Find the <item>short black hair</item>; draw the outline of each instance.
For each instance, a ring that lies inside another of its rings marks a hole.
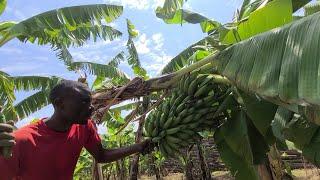
[[[55,103],[53,102],[58,98],[64,98],[65,95],[71,92],[74,92],[75,89],[80,89],[81,91],[81,93],[90,93],[90,89],[84,84],[80,82],[71,80],[61,80],[58,84],[54,86],[50,92],[49,99],[51,103]]]

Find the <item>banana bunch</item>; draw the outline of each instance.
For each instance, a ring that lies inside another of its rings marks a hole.
[[[214,117],[215,113],[218,109],[219,103],[217,100],[226,90],[214,84],[212,80],[213,76],[208,74],[199,74],[193,73],[185,76],[181,79],[178,85],[170,96],[163,100],[163,102],[155,109],[149,113],[144,125],[144,135],[152,139],[153,142],[158,143],[160,152],[166,157],[173,156],[180,151],[180,149],[188,146],[196,142],[200,137],[198,132],[215,127],[220,122],[216,119],[222,117]]]

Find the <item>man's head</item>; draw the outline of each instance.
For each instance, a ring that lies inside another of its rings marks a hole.
[[[91,115],[93,110],[91,103],[91,91],[87,86],[82,83],[75,81],[67,80],[63,80],[53,88],[50,93],[50,100],[54,107],[56,113],[64,119],[73,124],[86,124],[88,119]]]

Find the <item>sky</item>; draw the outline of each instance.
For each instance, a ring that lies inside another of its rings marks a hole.
[[[113,57],[122,50],[125,50],[125,45],[127,40],[126,23],[127,17],[134,24],[139,33],[138,37],[134,39],[141,63],[151,77],[156,77],[164,66],[174,57],[194,42],[196,42],[206,35],[201,30],[200,26],[196,24],[171,25],[165,24],[162,20],[157,18],[154,11],[157,6],[162,6],[164,0],[60,0],[45,0],[41,1],[37,0],[30,0],[26,1],[16,0],[9,0],[5,11],[0,17],[0,21],[20,21],[46,11],[58,8],[70,6],[90,4],[115,4],[124,6],[124,13],[115,21],[109,24],[124,33],[122,37],[111,42],[100,40],[96,42],[89,41],[82,47],[70,48],[70,52],[76,61],[90,61],[100,63],[106,63]],[[76,80],[80,74],[69,72],[62,62],[55,56],[55,52],[48,46],[41,46],[29,43],[23,43],[17,40],[13,40],[0,48],[0,58],[1,56],[0,70],[14,76],[36,75],[41,76],[57,76],[72,80]],[[200,13],[209,18],[224,23],[231,22],[234,12],[241,4],[243,0],[188,0],[183,8],[187,9]],[[32,119],[51,116],[53,109],[50,105],[31,115],[16,125],[22,126]],[[135,77],[127,63],[121,63],[119,68],[131,77]],[[35,92],[16,92],[17,97],[16,103]]]

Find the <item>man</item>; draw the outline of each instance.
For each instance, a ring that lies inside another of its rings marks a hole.
[[[79,82],[67,80],[63,80],[51,90],[49,98],[54,108],[54,112],[51,117],[42,119],[37,122],[14,131],[12,126],[7,124],[0,124],[0,151],[4,147],[12,147],[12,157],[7,159],[0,156],[0,180],[22,179],[25,180],[47,180],[51,179],[58,180],[68,180],[72,179],[73,173],[75,167],[82,148],[85,147],[99,163],[106,163],[111,162],[132,154],[142,152],[151,147],[148,141],[117,149],[104,149],[95,127],[92,121],[88,120],[92,114],[93,108],[91,104],[91,92],[85,85]]]

